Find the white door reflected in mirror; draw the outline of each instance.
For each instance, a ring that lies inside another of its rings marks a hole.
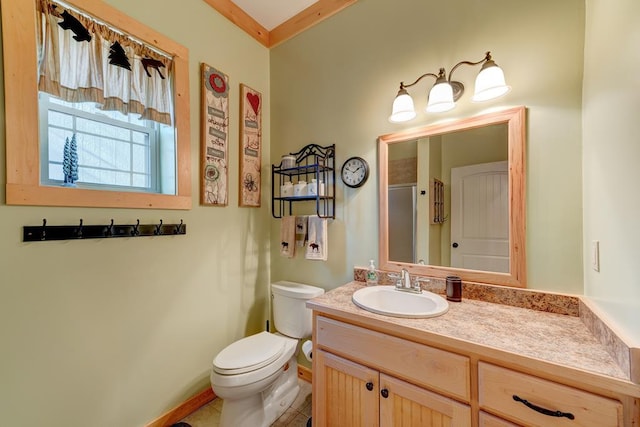
[[[506,161],[451,168],[451,267],[508,273],[509,269],[508,168]]]

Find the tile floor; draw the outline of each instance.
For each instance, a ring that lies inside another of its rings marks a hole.
[[[306,381],[299,379],[300,391],[297,397],[291,406],[285,413],[272,424],[272,427],[306,427],[308,419],[311,417],[311,384]],[[181,421],[187,423],[193,427],[218,427],[222,408],[222,400],[217,398]]]

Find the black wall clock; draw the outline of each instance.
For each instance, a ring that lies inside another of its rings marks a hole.
[[[369,174],[369,166],[366,160],[360,157],[351,157],[345,161],[342,167],[341,174],[342,181],[348,186],[354,188],[360,187],[367,181]]]

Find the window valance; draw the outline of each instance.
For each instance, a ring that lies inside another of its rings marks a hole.
[[[39,10],[40,14],[39,89],[69,102],[95,102],[104,110],[115,110],[125,114],[133,113],[140,114],[142,118],[171,125],[173,108],[172,91],[173,62],[171,58],[87,15],[49,0],[39,0]]]

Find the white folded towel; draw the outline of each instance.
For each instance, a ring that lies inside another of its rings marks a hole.
[[[308,217],[308,241],[306,245],[306,249],[305,258],[311,260],[317,260],[326,261],[328,258],[328,238],[327,219],[313,215]]]
[[[294,257],[295,253],[295,216],[286,216],[282,218],[281,225],[281,233],[280,254],[285,257],[290,258]]]
[[[296,216],[295,225],[295,234],[296,246],[300,247],[304,247],[307,240],[308,216],[304,215],[305,216]]]

